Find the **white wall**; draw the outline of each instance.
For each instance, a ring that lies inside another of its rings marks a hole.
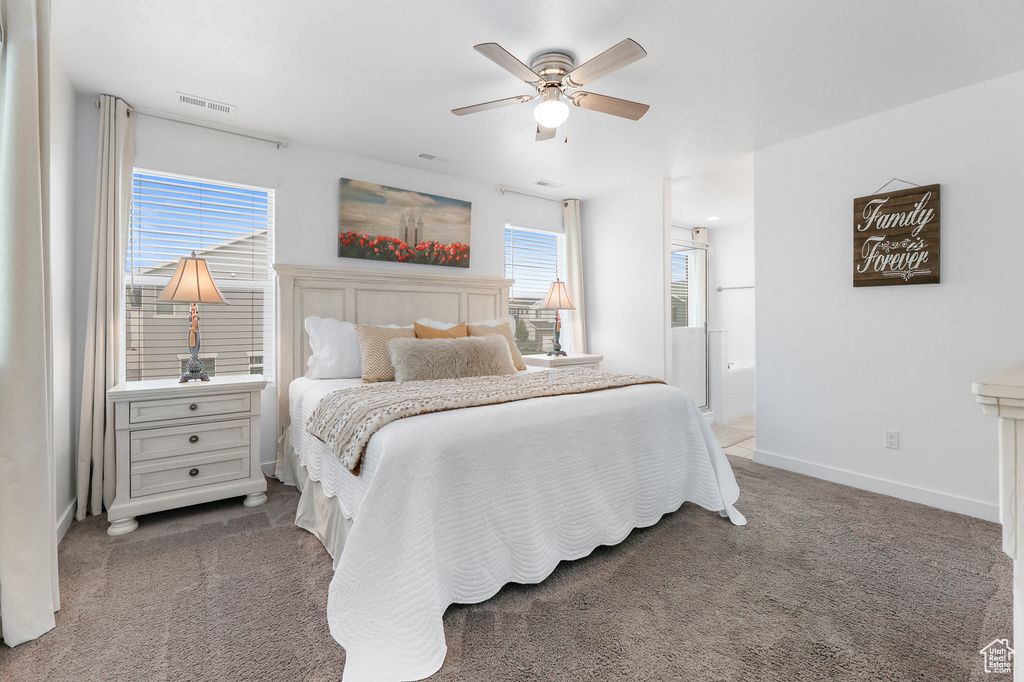
[[[736,368],[753,367],[755,359],[755,289],[730,289],[718,293],[718,287],[754,286],[755,268],[755,246],[754,225],[751,221],[734,225],[709,228],[707,232],[711,250],[710,258],[711,268],[710,315],[711,329],[729,332],[725,337],[728,346],[724,349],[724,364],[732,363]]]
[[[997,423],[983,415],[971,392],[971,383],[1024,357],[1024,317],[1022,313],[1024,234],[1016,204],[1024,171],[1024,72],[1019,72],[766,149],[755,154],[755,181],[757,296],[757,448],[755,460],[993,520],[997,520]],[[852,199],[870,194],[894,176],[917,183],[942,185],[941,284],[852,288]],[[900,451],[883,449],[883,429],[900,430]]]
[[[664,182],[657,181],[626,189],[615,194],[581,203],[581,241],[583,250],[588,352],[605,356],[600,367],[609,371],[643,373],[665,378],[669,376],[668,343],[668,246],[670,230],[666,203],[670,195]]]
[[[338,151],[294,142],[282,150],[268,143],[141,115],[137,122],[135,161],[137,167],[273,188],[276,194],[276,262],[351,268],[432,272],[448,275],[504,276],[504,220],[532,222],[550,220],[551,215],[560,215],[560,204],[518,195],[503,195],[497,186],[349,155]],[[467,270],[415,264],[398,264],[337,258],[338,181],[345,177],[472,201],[471,264]],[[79,128],[79,189],[77,241],[79,270],[76,277],[83,310],[88,291],[88,260],[91,249],[98,116],[93,97],[78,98]],[[265,464],[274,461],[277,437],[275,384],[264,392],[261,458]],[[85,319],[84,313],[76,321],[76,371],[80,378]],[[532,211],[529,203],[539,204]]]
[[[74,433],[78,400],[74,392],[73,367],[75,363],[72,336],[74,316],[74,276],[75,127],[76,107],[74,90],[67,76],[57,61],[50,59],[50,172],[49,195],[50,221],[50,265],[51,302],[53,430],[55,491],[58,537],[62,536],[73,518],[76,499]]]

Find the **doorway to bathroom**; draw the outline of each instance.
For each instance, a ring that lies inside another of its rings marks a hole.
[[[709,349],[708,322],[709,274],[708,243],[672,239],[670,259],[670,313],[672,358],[671,384],[687,392],[704,411],[709,407]]]

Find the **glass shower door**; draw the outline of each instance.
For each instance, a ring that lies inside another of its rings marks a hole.
[[[671,312],[672,374],[669,382],[687,392],[703,409],[707,409],[709,401],[708,332],[708,244],[672,241],[670,288]]]

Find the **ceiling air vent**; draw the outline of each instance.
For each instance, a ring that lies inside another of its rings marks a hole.
[[[550,188],[559,188],[563,186],[562,184],[544,180],[538,180],[531,184],[541,187]]]
[[[179,103],[228,114],[235,113],[237,106],[219,102],[205,98],[178,92],[177,97]]]
[[[439,157],[435,155],[427,153],[419,153],[418,157],[425,160],[438,162],[439,163],[446,163],[450,161],[450,159]]]

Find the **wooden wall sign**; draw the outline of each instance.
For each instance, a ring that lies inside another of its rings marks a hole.
[[[939,183],[926,186],[856,198],[854,202],[854,260],[853,287],[939,283],[940,189]]]

